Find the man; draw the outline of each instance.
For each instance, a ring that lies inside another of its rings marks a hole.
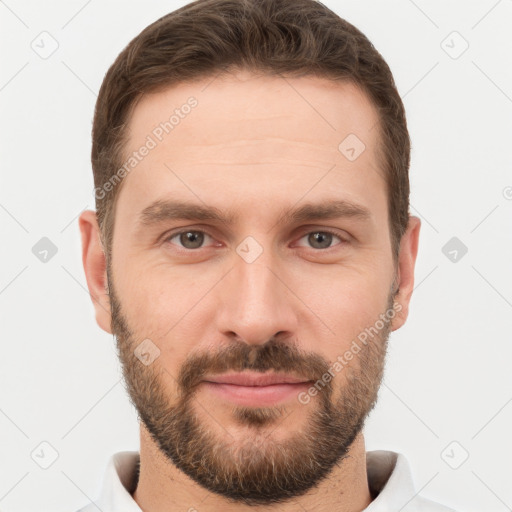
[[[376,401],[382,377],[389,333],[404,325],[413,288],[420,220],[409,215],[409,140],[403,106],[387,64],[362,33],[314,0],[201,0],[185,6],[150,25],[124,49],[106,75],[99,94],[94,119],[92,156],[97,212],[87,211],[80,216],[85,271],[100,328],[115,335],[129,395],[140,416],[140,452],[122,452],[112,457],[99,501],[82,509],[118,512],[221,511],[443,511],[452,510],[416,495],[405,456],[387,451],[366,452],[362,428]]]

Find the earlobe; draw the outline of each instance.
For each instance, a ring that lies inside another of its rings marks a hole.
[[[88,287],[95,310],[96,321],[101,328],[112,335],[110,300],[108,293],[108,283],[106,269],[106,260],[104,251],[101,242],[99,226],[97,220],[96,212],[89,210],[82,212],[79,218],[79,225],[81,233],[82,245],[82,259]]]
[[[392,331],[400,328],[405,322],[408,316],[409,305],[414,287],[414,272],[417,255],[421,222],[418,217],[410,216],[407,229],[402,238],[400,245],[400,250],[398,258],[398,263],[396,285],[397,290],[395,297],[395,309],[399,312],[393,319],[391,325]]]

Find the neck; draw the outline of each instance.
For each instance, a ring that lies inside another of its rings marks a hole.
[[[200,486],[177,468],[163,455],[145,428],[141,424],[140,435],[140,471],[138,483],[133,497],[140,508],[146,512],[171,512],[185,510],[205,512],[215,512],[219,510],[226,512],[288,512],[299,510],[314,510],[318,512],[361,512],[372,502],[367,480],[366,454],[363,434],[360,432],[350,447],[348,455],[340,465],[336,465],[327,478],[305,494],[287,502],[270,505],[251,506],[230,502],[224,497],[211,493]]]

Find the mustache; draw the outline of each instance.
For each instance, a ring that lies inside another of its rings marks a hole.
[[[261,345],[251,345],[238,341],[222,348],[214,355],[207,351],[191,355],[183,365],[177,379],[179,387],[187,394],[192,393],[206,375],[225,373],[229,371],[241,372],[245,370],[250,370],[263,373],[271,371],[283,373],[291,373],[307,380],[318,381],[327,372],[330,366],[328,361],[318,354],[301,350],[296,345],[273,338]]]

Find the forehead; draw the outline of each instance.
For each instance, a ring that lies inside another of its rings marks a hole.
[[[243,197],[244,193],[270,199],[273,190],[283,194],[283,187],[287,188],[291,200],[298,200],[305,186],[314,188],[309,197],[341,185],[346,194],[356,196],[377,188],[381,195],[385,187],[384,173],[379,153],[378,112],[358,86],[350,82],[338,82],[311,76],[297,78],[256,75],[246,70],[191,82],[185,82],[156,93],[144,95],[136,105],[129,120],[125,156],[126,162],[134,152],[140,155],[125,177],[121,196],[129,195],[131,209],[141,210],[158,195],[202,194],[222,201],[229,197]],[[140,151],[144,146],[151,147],[141,159]],[[319,179],[322,186],[312,187]]]
[[[255,75],[247,70],[207,78],[197,81],[180,83],[165,90],[143,96],[136,105],[128,123],[128,147],[135,147],[149,135],[159,138],[159,124],[168,125],[160,127],[167,146],[178,146],[185,150],[196,147],[206,135],[209,142],[228,143],[235,138],[281,136],[289,142],[294,138],[298,142],[313,142],[330,152],[339,150],[338,145],[351,129],[372,151],[378,132],[378,116],[376,110],[365,93],[355,83],[344,81],[334,82],[328,79],[311,76],[296,78]],[[189,135],[197,136],[200,140],[190,140]],[[193,107],[187,106],[192,102],[197,105]]]

